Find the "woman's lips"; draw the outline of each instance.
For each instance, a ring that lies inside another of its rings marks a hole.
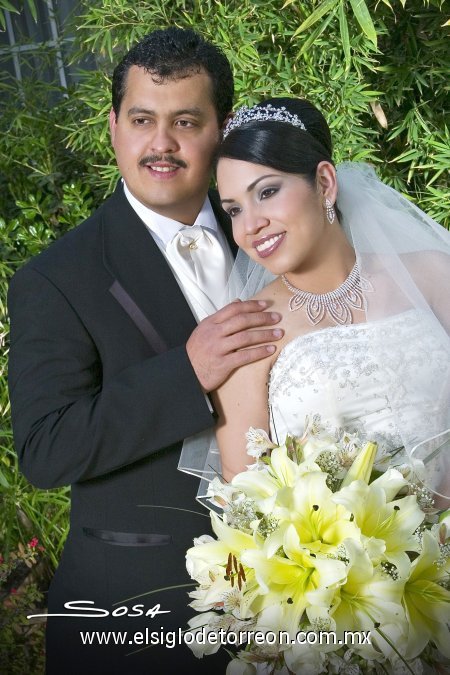
[[[252,246],[256,249],[259,257],[264,258],[270,256],[280,245],[284,239],[285,233],[279,233],[281,234],[269,235],[254,242],[253,242]]]

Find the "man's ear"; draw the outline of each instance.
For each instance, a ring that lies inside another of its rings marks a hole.
[[[318,192],[324,197],[329,199],[332,204],[335,203],[337,196],[337,179],[335,167],[329,161],[323,161],[318,164],[316,172],[316,181]]]
[[[113,108],[111,108],[109,115],[109,124],[111,139],[112,144],[114,147],[115,135],[116,127],[117,123],[117,119],[116,114]]]

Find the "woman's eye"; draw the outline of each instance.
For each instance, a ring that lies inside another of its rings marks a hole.
[[[260,199],[266,199],[270,197],[277,192],[278,192],[278,188],[272,187],[269,187],[262,189],[260,195]]]
[[[231,208],[227,210],[228,215],[232,218],[236,216],[240,213],[240,208],[238,207],[231,207]]]
[[[266,199],[270,197],[278,191],[278,188],[270,187],[268,187],[261,190],[260,197],[262,199]]]

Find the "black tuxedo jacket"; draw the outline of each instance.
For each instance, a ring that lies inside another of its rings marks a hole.
[[[184,344],[197,324],[167,263],[147,229],[126,200],[120,183],[113,195],[89,218],[16,273],[10,287],[11,346],[9,376],[14,435],[21,468],[31,482],[42,489],[72,484],[71,527],[63,556],[50,590],[49,611],[59,611],[67,600],[91,600],[104,609],[140,593],[187,582],[184,556],[194,537],[209,531],[209,522],[195,502],[196,480],[176,470],[182,439],[214,425],[214,419],[189,361]],[[185,627],[189,587],[176,591],[162,591],[126,604],[140,602],[151,608],[157,602],[172,613],[157,617],[152,624]],[[232,245],[229,224],[212,198],[216,215]],[[58,620],[59,632],[75,624],[73,619]],[[127,672],[134,673],[132,663],[127,661]],[[95,630],[103,628],[96,620]]]

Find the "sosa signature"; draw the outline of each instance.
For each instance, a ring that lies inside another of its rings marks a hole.
[[[67,617],[78,618],[82,617],[95,618],[100,618],[108,616],[117,617],[127,616],[128,617],[138,617],[143,616],[153,618],[161,614],[170,613],[170,610],[161,610],[159,603],[155,604],[152,608],[146,609],[143,604],[135,604],[130,608],[126,605],[122,605],[111,611],[103,608],[93,607],[95,601],[85,600],[72,600],[64,603],[64,608],[72,611],[65,613],[49,613],[33,614],[27,615],[27,619],[42,617]]]

